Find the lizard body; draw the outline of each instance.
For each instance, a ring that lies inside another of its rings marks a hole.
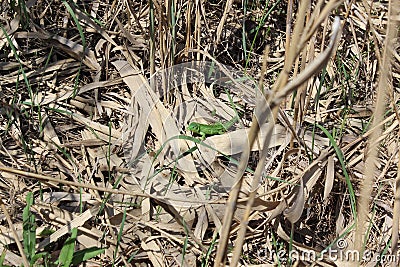
[[[193,132],[201,135],[202,139],[203,140],[204,140],[206,135],[219,135],[224,133],[238,121],[238,116],[235,116],[229,121],[225,123],[218,122],[213,124],[208,125],[195,122],[191,122],[188,127],[189,130]]]

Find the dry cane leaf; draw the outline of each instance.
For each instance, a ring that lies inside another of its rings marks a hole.
[[[99,210],[100,206],[96,206],[86,211],[79,216],[75,219],[70,222],[66,225],[62,227],[38,244],[37,249],[41,249],[48,245],[49,244],[56,241],[61,237],[69,232],[73,228],[75,228],[81,226],[88,220],[95,216]]]
[[[329,195],[333,187],[335,170],[334,169],[334,156],[329,156],[327,162],[326,176],[324,190],[324,196],[323,198],[325,202],[326,202]]]
[[[194,235],[200,240],[203,240],[205,234],[208,227],[208,221],[207,212],[205,208],[201,207],[199,212],[198,210],[198,220],[194,231]]]
[[[57,135],[53,126],[50,121],[49,116],[48,118],[47,112],[43,112],[43,116],[41,122],[44,127],[43,126],[44,141],[48,142],[47,143],[47,148],[51,150],[54,150],[61,146],[61,143]]]
[[[150,261],[151,261],[152,265],[153,266],[157,267],[161,267],[164,266],[164,261],[163,256],[161,253],[161,249],[158,245],[154,240],[149,240],[151,241],[142,241],[141,244],[142,248],[146,251]]]
[[[304,207],[304,188],[303,179],[300,179],[300,184],[297,188],[294,199],[290,206],[283,212],[284,216],[293,224],[297,222],[300,218],[302,214]]]

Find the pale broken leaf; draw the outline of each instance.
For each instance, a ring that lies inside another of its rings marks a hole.
[[[43,137],[45,142],[46,140],[47,144],[47,148],[51,150],[55,150],[62,145],[51,122],[47,114],[47,112],[43,112],[42,115],[40,124],[41,122],[43,129]]]
[[[153,266],[157,267],[161,267],[165,265],[163,264],[165,261],[161,252],[161,249],[155,241],[156,240],[150,240],[148,241],[142,241],[141,244],[142,249],[146,251],[150,261],[151,261],[152,265]]]
[[[205,234],[208,227],[208,221],[207,212],[205,208],[204,207],[200,207],[196,226],[194,231],[194,235],[200,240],[203,240]]]
[[[216,135],[208,137],[205,141],[205,143],[212,147],[217,151],[223,154],[228,155],[233,155],[244,152],[245,146],[242,140],[246,140],[249,133],[249,129],[241,129],[220,135]],[[285,138],[285,128],[278,124],[274,126],[273,134],[271,140],[269,144],[269,149],[280,145],[284,142]],[[258,138],[259,143],[262,144],[264,139],[266,138],[266,131],[263,130],[268,128],[268,124],[264,124],[261,128]],[[251,149],[254,151],[260,151],[256,141]],[[203,152],[203,146],[199,146],[199,150]]]
[[[335,175],[334,164],[334,156],[330,156],[329,158],[328,156],[327,165],[326,174],[324,190],[324,198],[323,196],[324,201],[327,201],[327,199],[333,187],[334,179]]]
[[[290,203],[289,208],[285,209],[283,213],[286,218],[293,224],[297,222],[300,218],[302,214],[304,207],[305,202],[304,199],[304,186],[303,181],[304,180],[300,179],[300,185],[296,187],[296,191],[295,196],[292,203]]]
[[[81,226],[87,221],[97,215],[98,210],[99,212],[100,206],[98,205],[94,207],[90,209],[89,209],[64,226],[62,227],[38,244],[37,249],[41,249],[48,245],[49,244],[56,241],[60,238],[66,234],[73,228],[79,227]]]

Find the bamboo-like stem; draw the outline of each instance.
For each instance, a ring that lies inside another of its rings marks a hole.
[[[368,149],[365,164],[364,179],[360,189],[360,195],[358,201],[358,207],[356,225],[356,231],[354,237],[354,248],[361,255],[363,255],[367,239],[366,233],[369,220],[370,220],[369,216],[370,197],[372,193],[374,184],[376,167],[375,161],[376,161],[378,155],[379,139],[381,137],[382,127],[381,123],[384,118],[385,104],[388,91],[392,86],[391,82],[392,73],[391,68],[393,41],[398,35],[398,21],[395,17],[399,15],[398,1],[389,1],[388,21],[388,25],[386,33],[386,38],[384,44],[382,57],[380,68],[380,72],[375,109],[373,115],[372,127],[376,127],[376,129],[370,136],[368,142]],[[393,220],[393,225],[396,224],[398,228],[398,217],[397,221]],[[354,263],[354,265],[361,263],[361,257],[359,263]],[[395,201],[396,206],[400,204]],[[391,244],[397,247],[397,241],[396,244]],[[375,126],[380,125],[379,128]]]

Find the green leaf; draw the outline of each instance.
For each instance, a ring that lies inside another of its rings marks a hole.
[[[79,20],[74,12],[74,11],[68,3],[64,0],[63,1],[63,2],[67,9],[74,21],[77,27],[80,37],[81,37],[83,49],[85,50],[86,46],[86,41],[83,29],[79,21]]]
[[[62,266],[67,267],[71,265],[73,256],[74,255],[75,243],[77,235],[77,228],[73,228],[71,231],[71,235],[65,242],[62,248],[58,259],[58,263]]]
[[[26,197],[26,203],[27,203],[24,209],[23,210],[23,239],[24,251],[29,261],[33,258],[35,254],[36,238],[36,230],[35,217],[30,211],[30,207],[32,206],[33,202],[33,196],[32,192],[29,192]]]
[[[30,265],[33,266],[35,266],[33,265],[37,262],[36,261],[42,258],[46,259],[45,258],[50,255],[49,254],[48,252],[47,252],[40,252],[42,253],[35,254],[30,261]]]
[[[105,248],[90,247],[91,248],[88,248],[75,252],[72,259],[72,263],[73,265],[77,265],[100,254],[104,252],[105,250]]]
[[[45,237],[49,236],[55,232],[54,230],[48,228],[44,228],[46,229],[42,229],[44,230],[38,234],[40,235],[38,236]]]
[[[1,255],[0,256],[0,266],[3,267],[8,266],[3,264],[6,256],[6,252],[7,250],[8,249],[4,248]]]
[[[350,197],[351,207],[353,214],[353,218],[355,222],[356,220],[356,202],[355,193],[349,176],[346,167],[345,159],[343,153],[337,144],[335,140],[331,134],[322,126],[318,124],[315,125],[322,130],[328,138],[334,149],[341,165],[343,173],[345,177]]]

